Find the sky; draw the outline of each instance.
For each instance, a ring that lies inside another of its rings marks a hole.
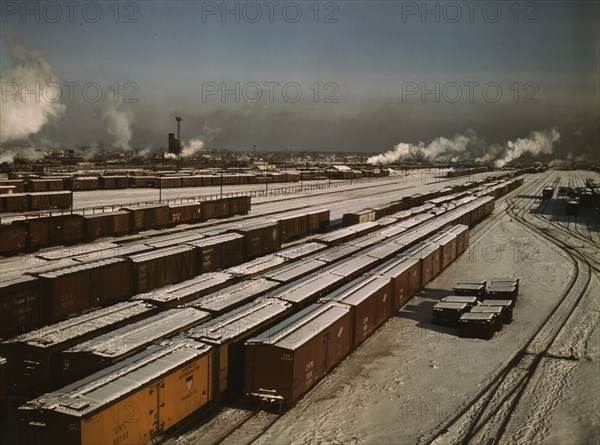
[[[70,2],[3,2],[1,7],[2,129],[0,137],[3,144],[94,145],[152,148],[166,147],[168,132],[175,132],[175,115],[182,116],[182,140],[198,138],[211,148],[280,150],[286,149],[382,153],[402,143],[416,144],[473,132],[488,144],[500,144],[553,128],[561,134],[555,152],[559,156],[598,155],[600,111],[599,80],[600,7],[597,1],[503,1],[415,2],[393,1],[205,2],[201,1],[75,2],[71,10]],[[60,101],[51,95],[60,90]]]

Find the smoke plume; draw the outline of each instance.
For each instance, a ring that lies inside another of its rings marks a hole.
[[[120,148],[128,150],[130,149],[130,143],[132,136],[133,113],[128,109],[124,108],[119,104],[109,100],[106,105],[102,115],[107,124],[107,132],[114,138],[112,144],[112,148]]]
[[[509,141],[504,152],[503,156],[493,162],[497,168],[501,168],[506,164],[511,161],[518,158],[526,153],[536,156],[542,154],[552,154],[554,144],[560,140],[560,133],[554,128],[549,130],[535,131],[531,133],[527,139],[520,139],[520,138],[513,142]]]
[[[560,140],[560,134],[555,128],[531,132],[527,138],[520,138],[514,141],[508,141],[504,145],[496,144],[487,144],[483,138],[479,138],[474,130],[468,129],[464,134],[456,135],[450,139],[443,137],[437,138],[426,146],[422,141],[417,144],[399,143],[391,150],[383,154],[370,157],[367,162],[371,164],[387,164],[403,160],[449,162],[472,161],[480,163],[493,163],[498,168],[519,157],[526,153],[536,156],[542,154],[551,154],[555,143]]]
[[[42,52],[28,47],[19,41],[13,33],[6,33],[4,37],[13,64],[0,74],[0,80],[3,86],[0,108],[0,143],[5,143],[11,141],[26,140],[30,136],[39,132],[45,124],[52,120],[62,117],[67,107],[59,102],[60,97],[56,97],[57,88],[49,86],[53,84],[58,85],[58,79],[54,69],[45,59]]]
[[[183,147],[181,151],[181,157],[185,158],[190,157],[197,153],[197,152],[201,151],[204,146],[204,142],[197,138],[195,138],[183,144]]]

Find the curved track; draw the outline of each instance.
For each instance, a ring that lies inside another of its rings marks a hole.
[[[516,434],[509,439],[504,439],[510,419],[521,424],[521,413],[517,412],[521,400],[544,358],[551,357],[563,360],[578,360],[575,356],[553,357],[550,351],[560,333],[590,286],[593,267],[586,256],[571,248],[560,235],[565,234],[546,230],[540,230],[540,218],[531,212],[535,201],[530,198],[533,193],[536,197],[552,175],[546,174],[536,181],[519,189],[520,194],[508,198],[506,212],[525,229],[533,233],[543,241],[563,249],[573,269],[573,273],[558,302],[529,340],[480,392],[472,401],[465,406],[435,435],[421,437],[420,443],[449,444],[484,443],[488,444],[509,443],[528,443],[541,432],[543,425],[543,418],[552,407],[548,406],[542,407],[544,412],[536,413],[538,422],[525,428],[519,427]]]

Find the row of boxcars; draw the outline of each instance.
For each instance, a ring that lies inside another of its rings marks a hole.
[[[50,178],[14,179],[6,181],[0,181],[0,186],[7,193],[42,192],[69,190],[77,191],[107,190],[133,188],[171,188],[228,185],[243,185],[247,184],[295,182],[302,180],[313,180],[318,178],[345,179],[359,179],[365,177],[378,177],[388,173],[383,170],[349,170],[342,175],[341,172],[331,170],[327,172],[292,172],[273,172],[257,174],[251,173],[235,173],[227,172],[223,173],[187,175],[175,172],[138,172],[134,175],[122,175],[82,176]]]
[[[50,191],[48,192],[14,193],[6,194],[0,194],[0,213],[4,212],[13,213],[54,209],[68,209],[72,207],[73,199],[72,191]]]
[[[75,213],[17,220],[9,224],[0,224],[0,255],[10,255],[25,251],[31,251],[50,246],[77,243],[107,236],[119,236],[146,230],[163,228],[185,223],[192,224],[215,219],[247,214],[250,210],[250,197],[245,196],[168,205],[162,204],[123,208],[117,211],[81,214]]]
[[[84,249],[70,248],[38,255],[41,264],[27,264],[26,274],[20,270],[12,271],[6,266],[0,286],[0,337],[5,338],[16,333],[60,320],[93,307],[104,306],[125,300],[136,294],[150,291],[167,285],[184,281],[197,276],[204,284],[197,284],[198,288],[209,289],[209,272],[236,266],[277,251],[281,248],[281,244],[322,230],[329,225],[330,212],[326,209],[315,209],[304,212],[289,213],[243,223],[221,232],[207,233],[197,229],[157,236],[138,242],[93,244]],[[16,269],[23,269],[23,264],[16,259]]]
[[[447,173],[447,177],[452,178],[477,174],[487,172],[491,170],[488,166],[483,166],[481,167],[470,168],[454,170],[449,170]]]
[[[519,176],[515,176],[512,180],[502,180],[489,178],[448,187],[442,189],[421,194],[420,193],[409,196],[405,196],[401,199],[378,207],[368,208],[355,212],[350,212],[343,215],[343,224],[347,226],[359,223],[378,220],[392,214],[405,210],[411,209],[410,212],[420,212],[438,207],[458,198],[473,193],[477,193],[481,195],[487,195],[496,198],[500,197],[517,187],[523,184],[523,178]]]
[[[58,440],[62,443],[146,443],[197,410],[219,399],[223,393],[242,393],[266,403],[288,407],[468,248],[469,228],[494,210],[494,197],[473,195],[460,197],[432,210],[410,216],[400,214],[343,228],[228,269],[206,273],[180,283],[136,295],[132,299],[2,342],[0,352],[12,364],[16,382],[45,383],[46,388],[80,379],[59,390],[31,400],[19,409],[21,443],[35,444]]]
[[[14,338],[1,344],[1,354],[8,357],[13,382],[24,387],[49,387],[80,379],[57,392],[47,394],[28,403],[20,409],[21,443],[44,443],[60,439],[60,443],[144,443],[227,391],[245,391],[249,396],[280,405],[289,405],[357,345],[466,249],[468,245],[468,225],[474,225],[493,210],[495,200],[490,197],[473,195],[458,198],[430,211],[408,216],[403,212],[372,222],[346,227],[228,269],[206,273],[186,281],[137,295],[133,298]],[[281,346],[287,346],[286,361],[249,359],[269,348],[277,355]],[[272,372],[293,373],[300,369],[306,373],[274,379],[265,392],[262,376]],[[318,346],[323,338],[333,340],[342,333],[350,336],[346,346],[328,348],[327,344]],[[296,334],[312,336],[305,342],[298,340],[290,350],[284,331],[294,327]],[[326,329],[340,311],[332,306],[346,311],[345,328]],[[176,241],[168,235],[144,241],[157,245]],[[309,320],[316,320],[329,333],[323,337],[312,328]],[[265,331],[270,330],[279,340],[265,342]],[[290,390],[286,387],[294,378],[305,380]],[[78,259],[99,255],[91,251]],[[189,232],[179,237],[194,237]],[[294,365],[282,367],[289,360]]]

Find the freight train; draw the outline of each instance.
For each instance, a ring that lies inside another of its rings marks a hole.
[[[110,322],[92,324],[98,329],[86,329],[89,323],[72,321],[78,328],[64,324],[48,356],[61,376],[56,380],[76,378],[79,374],[64,376],[82,364],[92,366],[82,373],[96,372],[68,386],[30,401],[19,409],[21,443],[43,443],[54,440],[64,443],[93,443],[101,438],[102,442],[145,443],[195,411],[218,400],[224,392],[242,393],[263,403],[290,406],[389,317],[462,253],[468,246],[468,229],[493,211],[495,199],[480,192],[480,196],[467,196],[436,208],[435,216],[429,212],[390,223],[390,215],[382,226],[370,221],[339,230],[343,239],[326,234],[280,253],[286,261],[276,267],[268,261],[259,277],[236,276],[230,269],[219,272],[209,272],[178,284],[136,296],[137,308],[129,307],[115,319],[117,329],[111,335],[103,334]],[[30,343],[40,335],[32,333],[10,341],[14,343]],[[146,312],[145,318],[132,324],[122,320]],[[11,359],[31,364],[30,357]],[[172,327],[168,329],[160,323],[161,318]],[[310,329],[317,320],[320,330]],[[218,281],[227,281],[226,287],[219,287]],[[508,190],[520,185],[513,180]],[[11,352],[5,347],[0,354]]]
[[[118,244],[108,243],[91,245],[89,250],[65,249],[52,253],[39,255],[40,265],[29,264],[26,273],[22,273],[22,263],[17,259],[4,265],[3,278],[0,288],[0,338],[6,338],[11,335],[65,319],[68,315],[80,313],[92,307],[103,306],[125,300],[136,294],[150,291],[170,284],[177,283],[224,268],[235,266],[279,250],[282,243],[322,230],[329,225],[330,212],[326,209],[315,209],[304,212],[288,213],[258,222],[241,224],[229,229],[224,233],[207,236],[200,231],[192,230],[154,237],[144,241]]]
[[[246,196],[169,205],[165,204],[139,206],[123,208],[118,211],[82,214],[74,213],[17,220],[9,224],[0,224],[0,255],[11,255],[25,251],[32,251],[44,247],[90,241],[100,237],[130,234],[145,230],[158,229],[183,224],[194,224],[218,218],[226,218],[237,215],[244,215],[250,212],[250,197]],[[8,197],[17,195],[4,195]]]

